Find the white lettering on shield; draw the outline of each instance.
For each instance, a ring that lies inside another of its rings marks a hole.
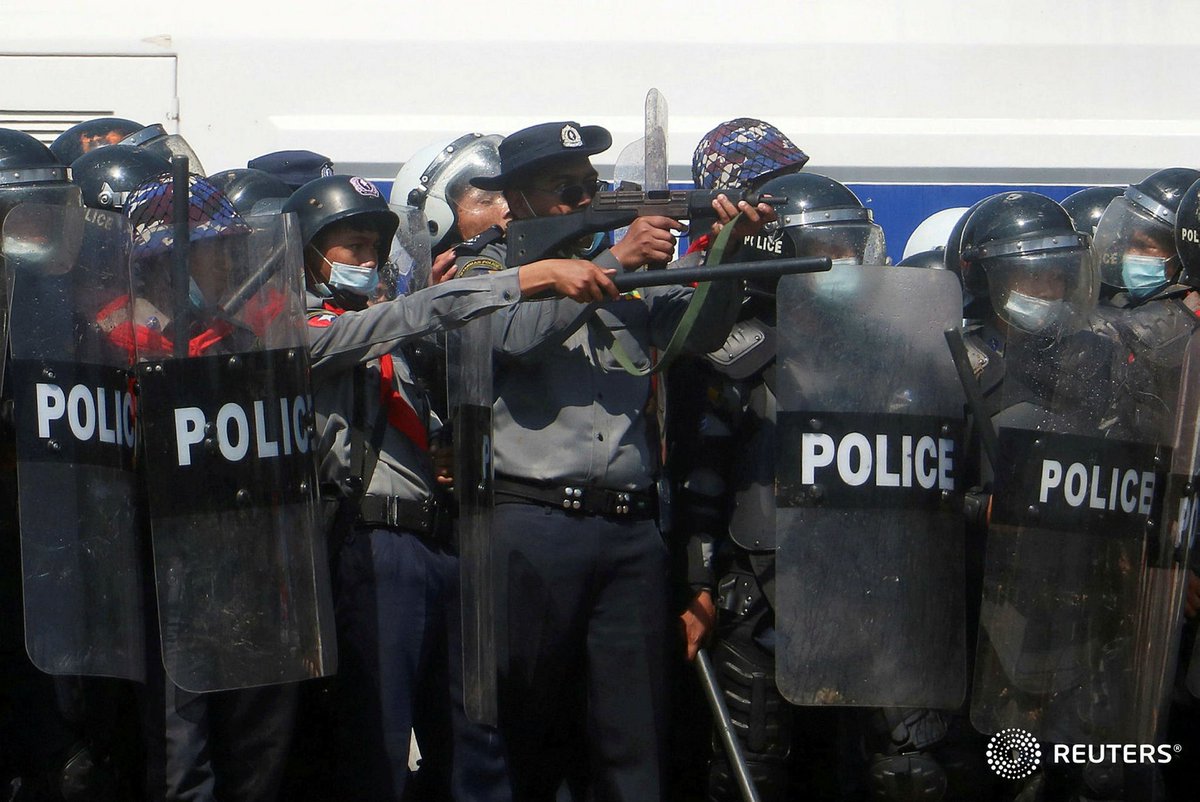
[[[1063,462],[1044,458],[1042,462],[1039,501],[1044,505],[1054,498],[1061,497],[1069,506],[1077,508],[1084,506],[1094,510],[1115,511],[1119,508],[1123,513],[1149,515],[1155,492],[1155,476],[1153,472],[1115,467],[1108,471],[1097,465],[1087,466],[1079,462],[1072,463],[1064,468]]]
[[[77,384],[66,389],[56,384],[40,382],[35,385],[38,437],[44,440],[69,435],[80,442],[94,441],[125,447],[134,447],[135,433],[132,395],[122,390]]]
[[[818,481],[818,472],[836,466],[836,474],[843,484],[854,487],[872,484],[879,487],[936,489],[954,491],[953,466],[954,440],[928,436],[903,435],[898,438],[876,433],[873,440],[865,433],[849,432],[836,442],[830,434],[806,432],[801,435],[801,485],[812,485]]]
[[[303,396],[280,398],[277,404],[259,399],[247,408],[232,401],[221,406],[211,421],[201,407],[181,407],[174,410],[177,461],[180,467],[192,466],[195,448],[209,441],[216,446],[216,452],[229,462],[240,462],[253,454],[254,459],[268,459],[308,452],[310,448],[310,432],[307,425],[307,414],[310,408],[310,400]]]

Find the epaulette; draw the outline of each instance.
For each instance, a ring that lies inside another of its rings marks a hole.
[[[471,239],[454,247],[454,251],[457,257],[477,256],[488,246],[504,240],[505,232],[501,227],[494,225]]]

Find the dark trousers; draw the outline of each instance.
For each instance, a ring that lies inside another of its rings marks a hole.
[[[668,643],[667,549],[653,520],[627,520],[569,514],[556,509],[520,503],[498,504],[494,524],[500,678],[500,730],[507,752],[512,795],[517,800],[552,800],[565,777],[574,789],[587,789],[590,799],[653,802],[662,798],[666,711],[666,650]]]
[[[382,529],[358,529],[343,542],[338,556],[335,603],[340,665],[335,683],[337,786],[344,800],[399,800],[409,782],[410,738],[415,729],[422,756],[420,775],[423,799],[447,798],[452,759],[447,649],[450,610],[457,611],[458,560],[452,555],[413,534]]]
[[[146,736],[147,798],[175,802],[273,802],[278,796],[296,714],[297,686],[292,684],[198,694],[184,691],[169,681],[160,668],[148,678],[143,716]]]

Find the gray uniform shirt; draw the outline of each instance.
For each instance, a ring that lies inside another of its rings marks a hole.
[[[307,297],[320,481],[341,483],[350,476],[350,423],[353,418],[355,366],[366,363],[367,377],[363,389],[365,404],[364,434],[368,439],[379,415],[387,413],[381,406],[380,358],[391,353],[394,370],[393,388],[405,398],[423,421],[430,421],[430,411],[404,357],[395,350],[405,341],[460,325],[488,312],[515,304],[521,297],[516,270],[506,274],[445,283],[359,311],[325,314],[324,300],[309,292]],[[387,425],[379,452],[379,460],[365,492],[422,501],[432,495],[434,478],[431,457],[398,429]]]
[[[492,317],[496,396],[494,408],[494,465],[497,474],[556,484],[577,483],[616,490],[644,490],[653,484],[659,468],[658,446],[643,414],[650,395],[650,378],[632,376],[619,367],[610,346],[615,337],[638,367],[650,365],[650,347],[665,348],[694,292],[690,287],[647,288],[613,301],[583,304],[567,299],[523,302],[502,310]],[[714,283],[685,345],[688,352],[705,353],[722,345],[735,321],[742,297],[740,282],[726,281]],[[498,269],[505,261],[505,244],[501,242],[486,246],[479,255],[459,258],[460,275]],[[607,250],[592,261],[601,267],[621,267]]]

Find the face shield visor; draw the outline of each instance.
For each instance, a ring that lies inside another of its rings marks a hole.
[[[881,265],[885,263],[886,257],[885,239],[881,228],[867,219],[853,222],[815,223],[784,229],[791,238],[796,257],[829,257],[834,264]]]
[[[167,133],[161,125],[156,124],[142,129],[126,137],[120,144],[137,147],[169,162],[176,155],[188,157],[189,173],[207,175],[196,153],[182,136]]]
[[[1103,283],[1125,290],[1136,300],[1145,300],[1174,280],[1179,271],[1179,262],[1174,239],[1174,213],[1164,207],[1159,207],[1139,192],[1133,199],[1127,194],[1112,201],[1096,226],[1092,249]],[[1173,221],[1169,224],[1163,220],[1168,214]]]
[[[987,277],[991,302],[997,315],[1009,325],[1026,333],[1059,336],[1073,332],[1085,325],[1087,316],[1096,304],[1098,288],[1090,253],[1082,243],[1077,247],[1062,248],[1024,253],[1011,253],[983,259],[981,263]]]
[[[493,225],[503,225],[507,212],[507,205],[500,191],[483,190],[470,185],[471,178],[497,176],[501,169],[498,148],[501,139],[498,135],[477,136],[470,133],[443,149],[422,173],[419,185],[409,192],[408,204],[425,210],[430,221],[439,222],[439,230],[431,232],[437,240],[452,244],[447,238],[449,227],[456,229],[457,235],[451,239],[458,241],[469,240]],[[438,213],[438,206],[447,211],[448,215]]]
[[[61,206],[82,206],[82,191],[77,185],[64,183],[0,185],[0,223],[4,220],[9,211],[21,203],[36,203]]]

